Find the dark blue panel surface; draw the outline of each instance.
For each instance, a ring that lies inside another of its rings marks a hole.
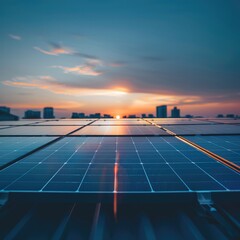
[[[61,140],[51,145],[0,171],[0,187],[2,191],[10,191],[65,192],[92,192],[96,193],[105,192],[124,192],[128,193],[135,192],[157,192],[180,192],[203,191],[217,191],[240,190],[240,175],[206,155],[180,141],[173,137],[66,137]]]

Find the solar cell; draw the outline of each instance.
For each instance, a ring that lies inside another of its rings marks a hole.
[[[84,136],[91,135],[169,135],[168,133],[154,126],[91,126],[93,125],[85,127],[84,128],[72,134],[73,135],[86,135]]]
[[[0,171],[0,190],[5,191],[70,192],[86,193],[121,192],[127,193],[138,192],[144,193],[151,192],[179,192],[202,191],[239,191],[240,175],[232,170],[199,151],[189,146],[173,137],[66,137]]]
[[[49,142],[54,139],[56,138],[52,137],[0,137],[0,166],[2,166],[7,163],[8,163],[25,154]]]
[[[1,135],[8,136],[31,136],[39,135],[39,136],[43,135],[44,136],[53,136],[64,135],[69,133],[77,129],[79,127],[75,126],[19,126],[17,127],[9,128],[0,130],[0,137]]]
[[[193,136],[188,136],[190,137],[185,137],[189,140],[210,151],[240,166],[240,136],[199,136],[201,137]]]
[[[225,134],[240,134],[240,126],[236,125],[227,125],[217,124],[215,125],[185,125],[171,126],[171,125],[164,127],[167,129],[179,135],[209,135],[214,134],[218,135]]]

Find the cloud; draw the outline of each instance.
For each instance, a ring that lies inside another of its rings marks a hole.
[[[34,49],[44,54],[49,55],[57,56],[62,54],[71,55],[73,54],[71,53],[73,53],[71,49],[59,46],[60,47],[56,47],[56,46],[54,47],[50,50],[49,51],[38,47],[34,47]]]
[[[55,56],[62,55],[68,55],[77,56],[85,59],[94,60],[99,60],[99,58],[95,56],[88,54],[83,53],[76,51],[71,48],[63,46],[61,44],[53,42],[49,42],[50,49],[48,50],[43,49],[37,46],[34,47],[34,49],[44,54],[49,55]]]
[[[79,75],[97,76],[101,75],[104,73],[101,71],[96,69],[100,66],[102,66],[104,65],[102,61],[100,60],[94,59],[90,59],[86,61],[85,64],[72,67],[60,66],[52,66],[53,68],[57,68],[62,69],[67,75],[67,73],[71,73]]]
[[[80,66],[71,67],[57,66],[53,66],[54,68],[58,68],[64,70],[64,73],[71,73],[79,75],[97,76],[101,75],[102,73],[103,75],[103,72],[96,70],[95,70],[93,66],[87,65],[78,65]]]
[[[9,86],[14,87],[29,88],[33,88],[45,90],[49,91],[56,94],[60,94],[74,96],[121,96],[127,94],[127,90],[124,88],[99,88],[83,87],[57,81],[56,79],[50,76],[26,76],[24,77],[16,77],[10,80],[3,81],[3,84]]]
[[[19,41],[22,40],[22,37],[17,35],[11,34],[9,34],[9,36],[11,39]]]

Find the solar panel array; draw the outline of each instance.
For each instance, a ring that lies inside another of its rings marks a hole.
[[[240,174],[209,156],[171,135],[166,131],[144,120],[138,119],[105,120],[101,119],[96,121],[88,120],[69,120],[54,120],[42,122],[33,126],[13,126],[6,129],[0,129],[0,167],[7,163],[11,163],[0,171],[0,192],[57,192],[80,193],[151,193],[213,191],[227,192],[240,190]],[[219,155],[239,165],[240,143],[239,136],[222,136],[190,136],[186,138]],[[206,124],[202,125],[182,124],[187,119],[175,120],[165,127],[173,131],[182,130],[183,127],[193,134],[204,132],[215,127],[214,132],[226,133],[226,127],[239,127],[222,124]],[[217,126],[224,127],[221,131]],[[21,157],[30,152],[27,156]],[[44,145],[44,148],[38,148]]]

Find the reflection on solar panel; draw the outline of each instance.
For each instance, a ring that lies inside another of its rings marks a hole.
[[[214,134],[218,135],[225,134],[240,134],[240,126],[236,125],[227,125],[218,124],[214,125],[185,125],[171,126],[171,125],[164,127],[167,129],[177,134],[182,135],[207,135]]]
[[[135,192],[140,192],[144,193],[149,192],[179,192],[202,191],[218,191],[239,190],[240,175],[232,170],[197,150],[173,137],[67,137],[47,147],[0,171],[0,188],[4,191],[21,191],[54,192],[58,191],[69,192],[124,192],[128,193]]]
[[[7,163],[8,163],[25,154],[33,150],[54,139],[56,138],[52,137],[0,137],[0,166],[2,166]]]
[[[51,126],[57,125],[57,126],[59,125],[66,126],[70,125],[68,126],[81,126],[89,124],[90,121],[84,120],[67,120],[69,121],[65,120],[64,121],[62,120],[50,120],[52,121],[47,121],[34,124],[35,125],[39,126],[44,125],[44,126],[53,125]]]
[[[40,119],[38,120],[28,120],[12,121],[0,121],[0,126],[5,125],[3,126],[10,125],[18,125],[16,126],[23,125],[28,125],[33,124],[38,122],[42,122],[45,121]]]
[[[190,137],[185,137],[189,140],[212,152],[236,164],[240,166],[240,136],[203,136],[199,137],[193,136],[188,136]]]
[[[0,130],[0,135],[12,135],[16,136],[20,135],[20,136],[24,135],[28,136],[27,135],[31,136],[32,135],[46,135],[44,136],[50,135],[48,136],[55,135],[64,135],[69,133],[77,129],[79,127],[75,126],[63,126],[65,127],[59,126],[18,126],[20,127],[15,127],[11,128],[3,129]]]
[[[211,124],[211,122],[202,120],[198,120],[190,118],[172,118],[174,119],[168,118],[157,118],[149,119],[150,118],[144,120],[150,121],[156,124],[163,125],[182,125],[186,124],[186,125],[205,124]]]
[[[233,119],[229,118],[209,118],[205,120],[217,123],[230,124],[240,124],[240,119],[236,119],[232,118]]]
[[[90,125],[92,126],[88,126],[72,134],[75,135],[169,135],[168,133],[162,130],[157,127],[153,126],[96,126]]]
[[[140,119],[138,120],[132,120],[128,121],[127,119],[127,121],[124,119],[120,120],[114,119],[110,119],[112,120],[100,120],[93,123],[92,125],[129,125],[127,126],[136,125],[150,125],[150,123],[146,121]]]

